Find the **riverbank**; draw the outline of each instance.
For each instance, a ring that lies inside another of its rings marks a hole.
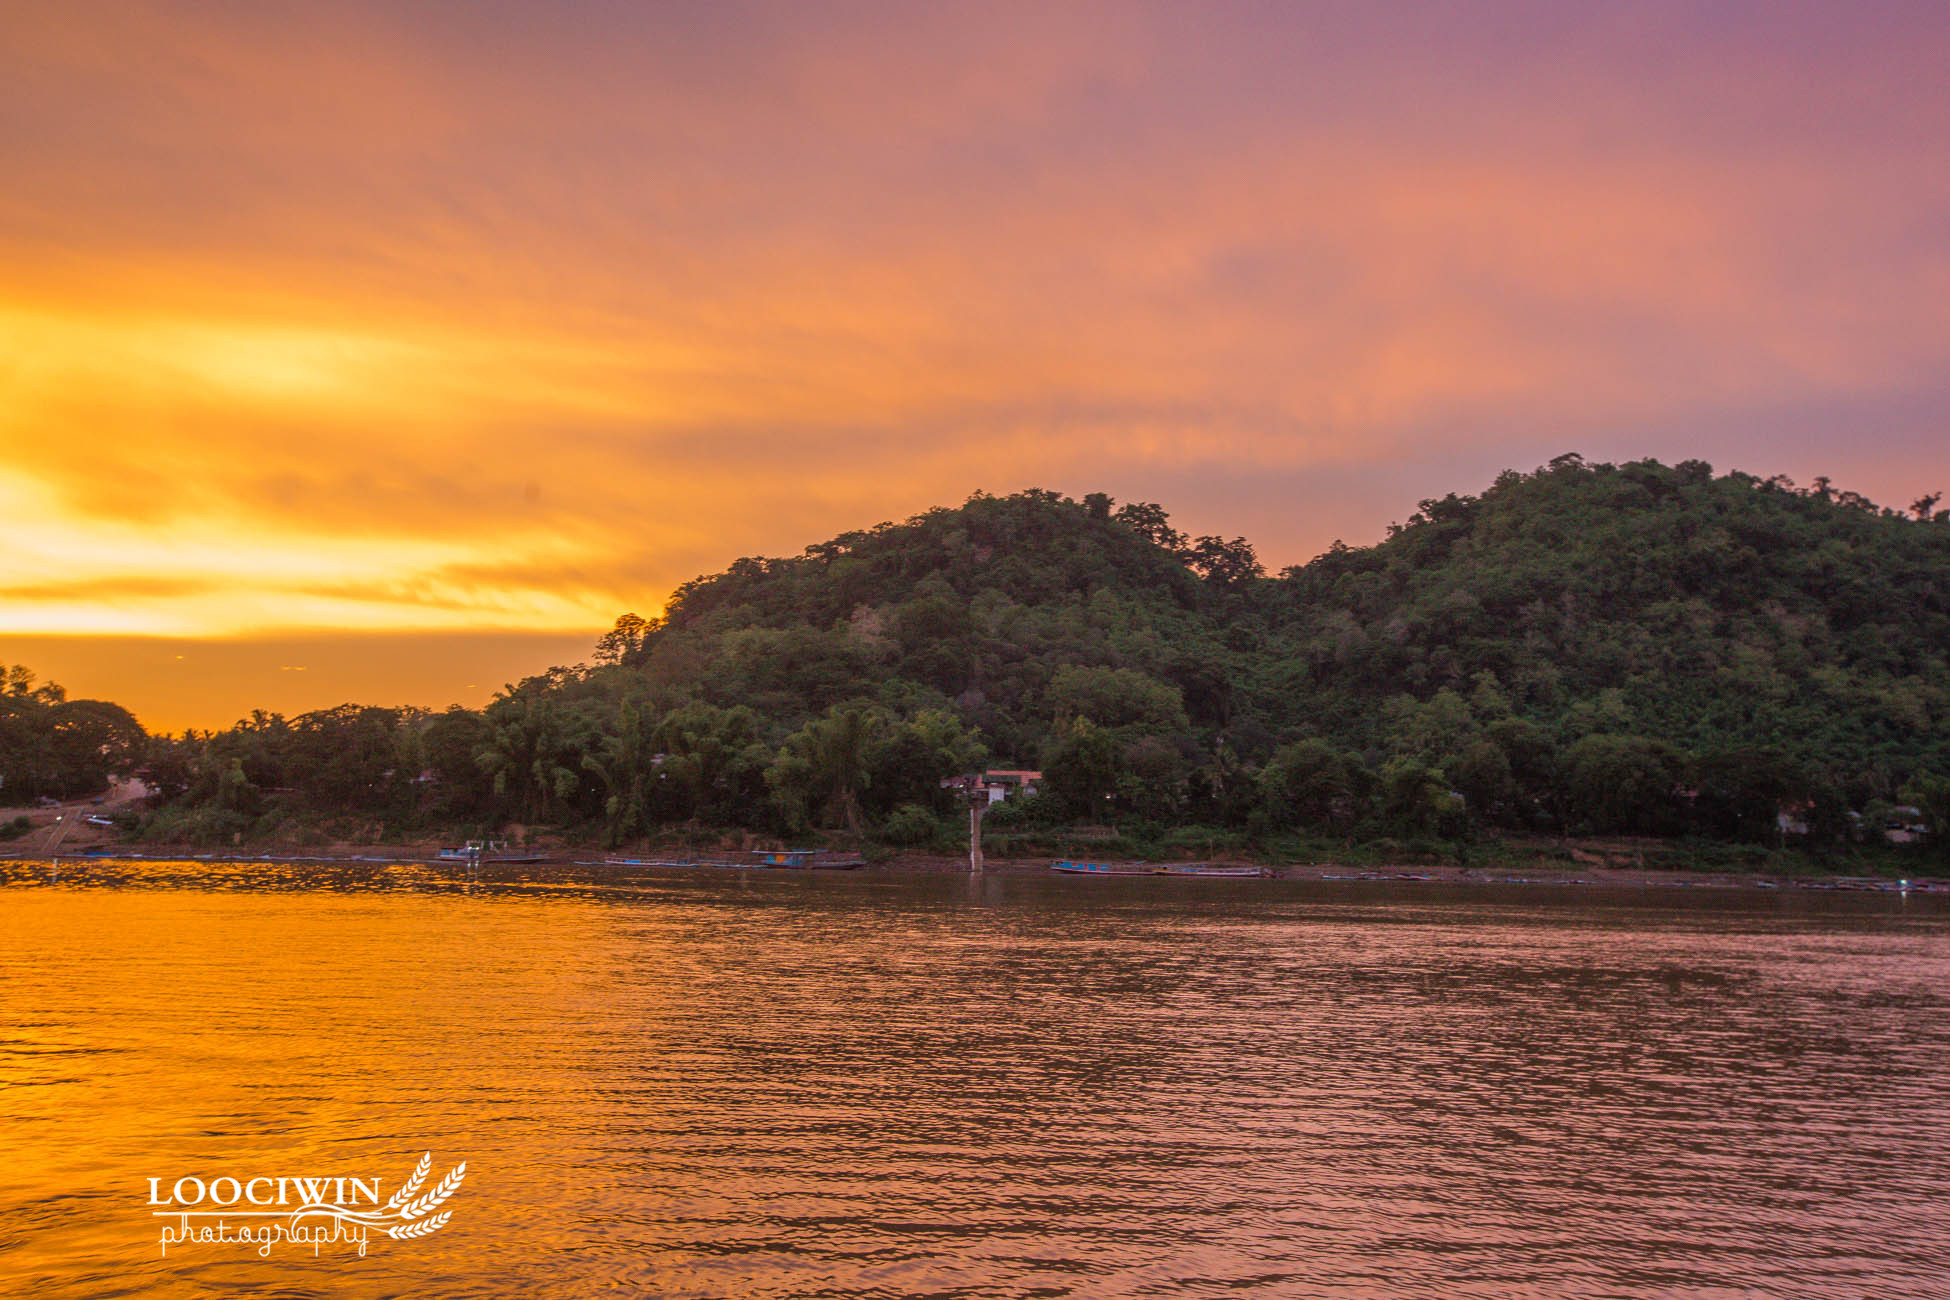
[[[1549,838],[1504,837],[1459,844],[1290,840],[1248,847],[1224,841],[1192,845],[1161,855],[1129,852],[1126,844],[1058,835],[1041,844],[1017,835],[995,837],[985,867],[994,874],[1045,874],[1053,860],[1194,862],[1263,868],[1271,877],[1301,880],[1845,889],[1917,888],[1950,890],[1946,865],[1915,854],[1844,847],[1825,857],[1764,846],[1619,837]],[[0,827],[19,819],[26,824],[0,843],[0,858],[28,862],[100,860],[466,865],[439,855],[469,837],[453,828],[407,837],[374,835],[381,827],[345,818],[334,835],[317,826],[301,836],[226,844],[138,840],[143,788],[134,781],[112,788],[102,799],[0,811]],[[498,856],[527,864],[605,866],[607,859],[742,862],[757,852],[788,847],[772,837],[750,832],[678,834],[613,849],[562,831],[510,825],[501,832],[511,846]],[[966,873],[967,854],[931,848],[897,848],[829,833],[805,837],[803,846],[900,872]]]
[[[1269,864],[1225,861],[1213,865],[1258,866],[1268,879],[1361,883],[1421,883],[1459,885],[1531,884],[1607,887],[1678,887],[1720,889],[1792,889],[1832,891],[1950,893],[1950,879],[1720,872],[1693,872],[1624,867],[1525,870],[1409,864],[1377,867],[1352,867],[1334,864]],[[192,846],[124,848],[95,847],[48,855],[0,852],[0,860],[45,865],[51,870],[90,863],[195,862],[218,864],[281,864],[331,866],[408,866],[471,870],[466,862],[439,856],[439,847],[392,845],[335,846],[328,852],[218,851]],[[724,854],[701,854],[650,861],[589,855],[588,849],[545,852],[516,851],[483,860],[478,870],[516,870],[572,867],[599,870],[795,871],[802,873],[858,868],[858,857],[824,862],[817,857],[804,866],[781,868]],[[902,853],[870,862],[871,869],[914,874],[968,874],[967,858]],[[1051,874],[1052,858],[987,859],[984,874],[1003,876],[1038,876]]]

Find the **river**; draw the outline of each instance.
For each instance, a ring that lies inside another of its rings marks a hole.
[[[208,1295],[1126,1296],[1517,1297],[1950,1295],[1950,907],[1943,896],[1819,895],[1789,891],[488,867],[481,875],[420,866],[0,863],[0,1277],[23,1296]],[[428,1188],[466,1161],[429,1235],[325,1243],[161,1242],[191,1193],[283,1176],[381,1178],[387,1198],[428,1151]]]

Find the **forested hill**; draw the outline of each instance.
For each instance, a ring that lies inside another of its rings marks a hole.
[[[1309,564],[1264,578],[1247,542],[1179,536],[1158,507],[1027,491],[836,538],[789,560],[747,560],[676,591],[663,622],[609,644],[658,691],[697,695],[791,722],[853,698],[873,698],[897,709],[952,707],[1005,757],[1033,763],[1067,712],[1122,726],[1174,695],[1201,749],[1223,741],[1247,763],[1285,742],[1315,735],[1379,761],[1394,753],[1451,749],[1501,718],[1527,719],[1560,745],[1590,734],[1648,736],[1685,748],[1770,747],[1843,780],[1864,774],[1884,784],[1943,757],[1950,714],[1950,522],[1930,498],[1901,515],[1849,494],[1686,464],[1587,465],[1569,456],[1534,474],[1505,473],[1483,496],[1433,499],[1373,548],[1334,547]],[[1127,687],[1130,699],[1076,700],[1079,665],[1105,696]]]
[[[1385,744],[1405,719],[1461,718],[1459,695],[1479,722],[1507,712],[1535,722],[1560,744],[1591,734],[1636,734],[1698,751],[1769,746],[1827,778],[1888,786],[1920,763],[1941,769],[1950,735],[1950,517],[1928,496],[1900,515],[1820,481],[1803,492],[1786,480],[1714,474],[1701,462],[1588,466],[1565,457],[1535,475],[1506,474],[1484,495],[1427,501],[1408,525],[1370,550],[1336,549],[1263,589],[1279,658],[1302,684],[1293,692],[1323,731],[1362,745]]]
[[[1181,536],[1158,506],[1036,491],[968,503],[831,540],[790,559],[748,559],[677,590],[660,624],[624,622],[603,648],[652,699],[746,706],[788,728],[852,701],[872,701],[901,716],[937,709],[976,729],[998,763],[1096,769],[1074,785],[1180,809],[1250,785],[1261,796],[1296,761],[1329,771],[1288,815],[1352,822],[1392,769],[1397,804],[1462,792],[1474,818],[1509,824],[1764,834],[1780,804],[1811,804],[1831,824],[1950,769],[1950,516],[1927,497],[1898,513],[1831,486],[1714,472],[1705,463],[1591,465],[1569,455],[1532,474],[1505,473],[1484,494],[1431,500],[1375,547],[1336,546],[1310,563],[1268,578],[1245,540]],[[1248,815],[1207,806],[1199,817]]]
[[[1245,540],[1181,535],[1158,505],[1035,491],[968,502],[823,542],[790,559],[747,559],[677,589],[659,620],[623,616],[586,666],[551,671],[511,687],[482,712],[341,708],[290,719],[260,714],[224,733],[153,741],[143,753],[168,834],[263,835],[315,811],[381,812],[395,824],[550,824],[627,839],[676,827],[742,827],[791,836],[834,825],[907,843],[952,838],[952,810],[939,778],[980,765],[1045,769],[1048,793],[1007,810],[1001,824],[1149,826],[1134,844],[1195,824],[1264,845],[1284,836],[1449,839],[1496,831],[1631,832],[1779,841],[1778,813],[1811,844],[1878,840],[1884,826],[1929,824],[1938,853],[1950,843],[1950,515],[1928,496],[1899,513],[1845,492],[1685,464],[1590,465],[1568,455],[1531,474],[1506,473],[1481,495],[1433,499],[1374,547],[1335,546],[1311,562],[1268,577]],[[40,706],[20,695],[11,726],[25,737]],[[34,788],[15,761],[9,789]]]

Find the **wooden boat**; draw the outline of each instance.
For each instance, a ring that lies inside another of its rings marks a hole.
[[[718,865],[693,859],[650,859],[609,857],[598,863],[588,863],[583,865],[632,866],[641,866],[675,868]]]
[[[1166,874],[1166,868],[1141,864],[1125,864],[1058,861],[1051,864],[1051,870],[1062,874],[1104,876],[1148,876]]]
[[[578,865],[599,866],[632,866],[666,868],[713,868],[743,870],[753,869],[758,864],[741,862],[710,859],[655,859],[608,857],[600,861],[579,862]]]
[[[524,855],[511,855],[490,851],[486,852],[472,851],[462,848],[441,848],[436,860],[440,862],[489,863],[505,864],[540,863],[550,860],[547,856],[538,854]]]
[[[1230,879],[1266,877],[1269,873],[1264,868],[1245,866],[1221,866],[1209,864],[1167,864],[1160,873],[1171,876]]]
[[[864,858],[821,858],[816,850],[801,849],[774,851],[753,851],[759,866],[771,869],[798,870],[847,870],[858,869],[866,865]]]
[[[577,865],[670,868],[705,868],[739,870],[765,869],[796,870],[849,870],[866,866],[864,859],[820,859],[809,852],[805,855],[756,853],[760,861],[746,862],[711,859],[649,859],[612,857],[597,861],[578,862]]]

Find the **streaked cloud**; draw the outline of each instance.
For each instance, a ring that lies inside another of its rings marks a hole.
[[[1346,5],[780,6],[183,6],[73,3],[10,16],[0,106],[0,631],[259,638],[310,629],[592,629],[703,571],[965,496],[1034,484],[1166,501],[1193,530],[1249,531],[1275,564],[1305,559],[1336,535],[1366,541],[1416,501],[1564,451],[1685,458],[1836,480],[1896,503],[1917,484],[1950,485],[1950,184],[1940,163],[1950,139],[1950,17],[1939,5]]]

